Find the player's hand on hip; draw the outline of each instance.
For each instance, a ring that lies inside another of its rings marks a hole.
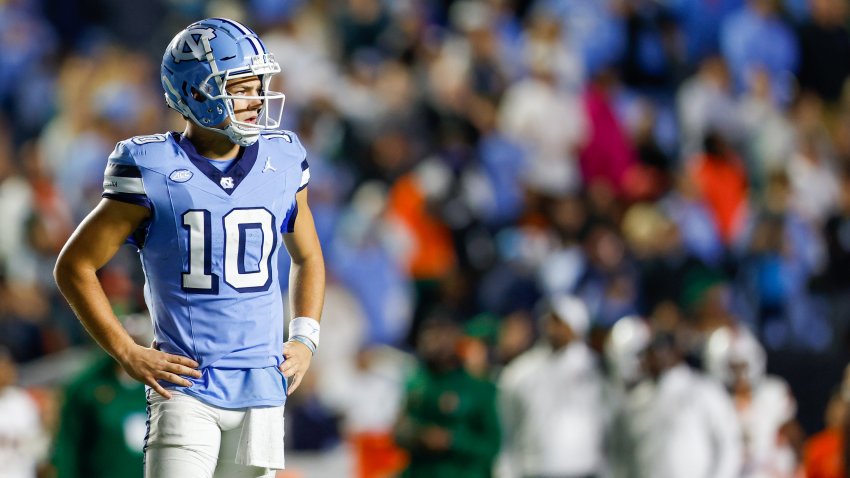
[[[119,361],[127,373],[135,379],[149,386],[166,399],[171,399],[171,394],[156,381],[161,380],[170,382],[180,386],[191,386],[191,382],[181,376],[188,376],[196,378],[201,378],[201,373],[198,369],[199,364],[193,360],[186,357],[170,354],[151,348],[135,344]]]
[[[297,389],[310,366],[312,358],[312,352],[307,346],[300,342],[296,341],[289,341],[284,344],[283,353],[285,359],[279,368],[282,373],[287,380],[287,394],[290,395]]]

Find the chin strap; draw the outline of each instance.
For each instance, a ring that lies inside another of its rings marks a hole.
[[[225,129],[204,126],[195,121],[192,121],[197,125],[203,128],[223,135],[229,138],[234,143],[240,146],[245,147],[253,145],[258,140],[260,135],[260,131],[248,133],[240,132],[235,129],[233,124],[228,125]]]
[[[218,130],[227,136],[232,141],[240,146],[246,147],[252,145],[259,139],[260,133],[259,131],[247,133],[237,131],[233,124],[230,124],[227,128]]]

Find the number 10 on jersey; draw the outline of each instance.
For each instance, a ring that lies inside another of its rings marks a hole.
[[[277,244],[274,214],[264,208],[237,208],[229,211],[221,220],[224,236],[223,246],[219,260],[223,261],[223,278],[225,283],[238,292],[259,292],[268,290],[272,282],[271,265],[271,258]],[[188,234],[188,270],[182,273],[182,289],[190,293],[219,294],[219,276],[212,273],[213,258],[212,223],[211,211],[200,209],[186,211],[182,216],[182,225]],[[247,255],[248,233],[252,229],[258,229],[262,239],[259,252],[259,259],[256,264],[246,264]]]

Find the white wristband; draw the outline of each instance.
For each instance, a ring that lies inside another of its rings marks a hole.
[[[319,322],[314,319],[307,317],[297,317],[292,319],[289,325],[289,338],[297,336],[307,337],[317,348],[319,344],[320,326]]]

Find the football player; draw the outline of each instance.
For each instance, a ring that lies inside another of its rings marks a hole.
[[[801,435],[799,425],[796,420],[797,406],[789,385],[780,377],[766,374],[767,359],[765,350],[754,335],[743,325],[721,327],[710,334],[703,355],[706,370],[708,374],[724,385],[734,401],[742,431],[744,450],[744,465],[740,478],[758,478],[768,476],[776,478],[791,478],[797,475],[798,464],[796,446]]]
[[[145,445],[145,477],[266,477],[283,467],[283,407],[286,397],[299,386],[318,344],[324,292],[324,263],[307,199],[309,172],[305,150],[294,133],[278,129],[285,95],[269,90],[270,79],[281,69],[258,36],[244,25],[226,18],[211,18],[191,24],[177,34],[165,50],[161,66],[161,79],[167,104],[186,118],[185,130],[132,138],[118,143],[106,166],[102,201],[79,226],[60,254],[54,273],[58,286],[90,334],[132,377],[147,385],[149,427]],[[152,347],[137,346],[116,319],[95,274],[127,240],[139,249],[145,277],[144,294],[154,324],[155,340]],[[289,293],[290,315],[289,340],[284,343],[284,307],[277,264],[282,242],[292,259]]]

